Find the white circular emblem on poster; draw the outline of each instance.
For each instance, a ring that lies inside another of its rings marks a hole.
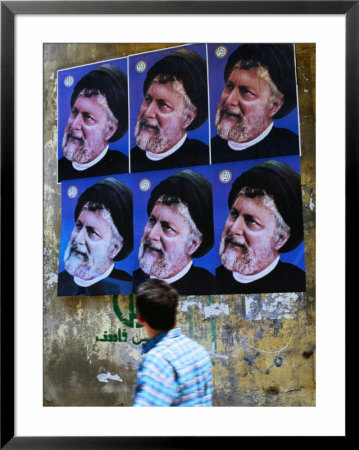
[[[143,73],[146,70],[147,66],[146,62],[142,60],[136,63],[136,67],[135,67],[137,72],[139,73]]]
[[[223,46],[218,46],[215,50],[215,54],[217,58],[221,59],[225,57],[226,56],[228,51],[226,47],[222,45]]]
[[[78,188],[76,186],[72,185],[67,189],[67,196],[71,199],[73,199],[77,197],[78,193]]]
[[[68,76],[66,76],[64,80],[64,85],[67,87],[71,87],[73,85],[74,81],[74,77],[70,75]]]
[[[151,187],[151,183],[149,179],[145,178],[139,182],[139,187],[142,192],[147,192]]]
[[[219,174],[219,180],[223,183],[225,184],[230,182],[232,178],[232,172],[226,169],[224,170],[222,170]]]

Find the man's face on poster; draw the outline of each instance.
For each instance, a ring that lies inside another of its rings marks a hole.
[[[271,264],[279,254],[279,250],[289,238],[289,232],[279,231],[276,218],[271,208],[267,207],[260,197],[251,198],[241,194],[237,198],[234,203],[229,214],[222,233],[219,253],[223,264],[230,271],[239,273],[243,275],[253,275],[259,273]]]
[[[184,98],[174,87],[172,83],[163,84],[157,82],[153,82],[147,92],[140,109],[136,124],[135,132],[136,144],[143,150],[158,154],[168,151],[185,135],[186,129],[194,119],[196,114],[187,110]]]
[[[108,114],[103,104],[100,103],[97,96],[87,97],[80,95],[74,104],[65,129],[62,144],[63,155],[69,160],[81,164],[85,164],[94,160],[105,148],[108,144],[108,141],[116,131],[117,126],[109,120]]]
[[[158,202],[154,207],[148,219],[141,241],[138,255],[140,267],[144,272],[157,278],[164,279],[171,278],[185,268],[188,263],[192,260],[192,255],[197,249],[201,243],[201,239],[194,237],[191,232],[189,223],[182,213],[178,211],[177,205],[168,206]]]
[[[247,70],[239,68],[235,68],[232,72],[227,81],[220,98],[215,118],[215,125],[219,136],[226,140],[230,140],[239,143],[251,141],[261,134],[273,121],[273,117],[279,110],[283,103],[283,99],[273,98],[271,89],[268,83],[263,77],[259,75],[257,70],[253,68]]]
[[[73,229],[64,257],[65,268],[68,273],[84,280],[90,280],[99,276],[106,272],[113,263],[115,257],[122,247],[122,244],[114,238],[113,228],[100,212],[83,209],[80,214]]]

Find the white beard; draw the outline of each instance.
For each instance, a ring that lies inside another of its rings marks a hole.
[[[165,279],[170,278],[180,272],[188,263],[187,259],[188,257],[186,252],[187,246],[180,252],[172,253],[168,252],[166,253],[161,249],[160,249],[152,243],[150,244],[152,248],[158,248],[160,257],[156,258],[153,255],[146,252],[146,246],[149,243],[145,242],[141,242],[138,255],[139,263],[142,270],[148,275],[153,276],[159,279]]]
[[[91,147],[90,149],[83,139],[79,140],[74,140],[69,137],[69,132],[65,131],[62,142],[62,147],[63,153],[66,159],[70,161],[75,162],[79,164],[84,164],[88,163],[92,161],[103,151],[107,144],[106,142],[104,145],[104,140],[99,136],[95,139],[91,139]]]
[[[95,278],[105,273],[112,263],[108,256],[104,255],[100,258],[96,257],[96,262],[83,248],[79,249],[76,245],[69,242],[66,249],[64,257],[65,269],[70,275],[78,277],[84,280],[90,280]],[[81,254],[77,253],[81,251]]]
[[[235,242],[235,238],[229,235],[225,236],[222,236],[220,246],[219,252],[223,266],[228,270],[239,273],[243,275],[252,275],[260,272],[266,268],[277,256],[277,254],[269,244],[267,248],[249,248],[245,245],[241,245],[241,255],[239,256],[237,251],[233,249],[227,244],[226,239],[231,238],[231,240]]]
[[[149,134],[144,127],[146,120],[138,119],[136,125],[135,129],[135,133],[136,145],[141,149],[156,154],[160,154],[171,149],[183,136],[183,130],[178,128],[164,132],[165,131],[158,128],[157,129],[153,128],[154,134]]]
[[[231,122],[227,120],[223,117],[222,113],[224,109],[219,109],[218,107],[215,117],[215,124],[218,135],[223,139],[234,142],[241,143],[247,142],[254,139],[262,133],[266,129],[268,125],[266,119],[263,117],[254,118],[249,122],[245,117],[237,116],[237,125],[234,126]]]

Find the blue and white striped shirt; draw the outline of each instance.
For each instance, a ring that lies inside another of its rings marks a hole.
[[[137,377],[137,382],[135,391],[134,406],[212,406],[212,382],[211,361],[208,351],[199,344],[182,334],[180,328],[175,328],[157,335],[145,344],[142,351],[144,355]]]

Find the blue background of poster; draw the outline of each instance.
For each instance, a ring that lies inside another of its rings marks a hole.
[[[104,64],[108,64],[116,66],[122,70],[127,76],[127,58],[120,58],[87,65],[58,71],[58,159],[63,157],[62,149],[61,147],[64,130],[66,126],[68,118],[71,112],[70,100],[75,86],[81,78],[94,69]],[[114,142],[110,142],[109,147],[112,150],[118,150],[128,156],[128,131],[122,138]],[[73,84],[69,87],[65,86],[64,82],[67,76],[72,76],[74,80]]]
[[[210,120],[211,138],[217,135],[216,129],[214,125],[215,114],[219,100],[225,84],[224,77],[224,70],[228,57],[234,50],[240,46],[240,44],[208,44],[208,67],[209,81],[210,103]],[[298,134],[298,111],[296,106],[293,111],[286,116],[280,119],[274,121],[274,126],[288,129]],[[219,59],[215,54],[215,50],[218,46],[222,46],[226,47],[228,51],[225,57]]]
[[[240,174],[262,162],[275,159],[282,163],[287,164],[300,174],[300,157],[296,155],[294,156],[288,156],[273,158],[260,159],[237,162],[229,163],[216,164],[212,166],[213,170],[213,191],[214,209],[215,239],[216,259],[215,263],[217,267],[221,265],[220,255],[218,254],[221,236],[229,212],[228,203],[228,197],[232,184]],[[296,249],[290,252],[280,254],[281,261],[294,264],[305,271],[304,240]],[[232,173],[232,178],[229,183],[224,183],[219,180],[219,175],[221,171],[226,169]]]
[[[153,171],[144,173],[132,174],[133,180],[133,195],[135,208],[134,209],[134,230],[135,252],[136,256],[135,263],[135,268],[139,268],[137,256],[141,238],[148,219],[147,210],[147,205],[152,189],[156,186],[163,180],[175,173],[186,169],[187,168],[158,171]],[[208,270],[213,274],[215,274],[215,252],[214,247],[205,255],[198,258],[193,258],[193,266],[203,267]],[[188,168],[203,175],[212,183],[212,166],[197,166]],[[139,188],[140,181],[145,178],[151,182],[151,186],[148,191],[144,192]]]
[[[95,177],[83,179],[71,180],[62,181],[62,220],[61,233],[59,257],[59,273],[64,270],[64,266],[63,259],[66,248],[75,224],[74,213],[80,195],[89,187],[101,180],[110,177],[110,176],[101,176],[99,177]],[[124,270],[132,276],[133,268],[133,261],[134,251],[132,251],[128,257],[120,261],[115,261],[115,269]],[[132,191],[132,176],[129,174],[120,174],[118,175],[110,175],[114,178],[123,181]],[[78,193],[76,197],[72,199],[67,195],[67,191],[70,186],[76,186],[78,190]]]
[[[194,44],[185,46],[173,47],[168,49],[156,51],[129,56],[129,80],[130,102],[130,117],[129,128],[131,149],[136,146],[134,137],[134,133],[136,122],[144,97],[143,90],[143,86],[148,70],[152,67],[154,63],[180,48],[186,48],[189,50],[195,51],[201,55],[206,60],[206,44]],[[194,130],[188,131],[188,137],[192,139],[198,139],[208,145],[209,141],[209,136],[208,119],[201,126]],[[135,68],[138,61],[145,61],[147,65],[146,71],[138,73]]]
[[[62,137],[70,112],[70,100],[75,84],[88,72],[105,63],[116,65],[124,72],[128,72],[130,113],[129,122],[129,132],[120,140],[110,144],[111,149],[119,149],[128,156],[128,148],[135,146],[133,134],[138,113],[143,100],[143,84],[148,69],[159,59],[179,48],[187,48],[198,52],[202,57],[207,58],[206,44],[190,44],[131,56],[64,70],[58,72],[58,136],[59,158],[62,157],[61,145]],[[202,174],[213,184],[213,202],[215,245],[205,256],[193,259],[194,266],[203,267],[215,275],[215,269],[222,264],[218,253],[221,234],[229,212],[227,201],[229,191],[234,180],[244,171],[263,161],[274,158],[267,158],[236,162],[193,167],[189,168]],[[131,189],[133,193],[134,211],[133,225],[134,231],[134,249],[125,260],[115,262],[116,269],[123,270],[132,275],[133,271],[138,268],[138,251],[141,238],[148,218],[147,213],[147,204],[151,191],[158,183],[172,174],[185,169],[173,167],[173,169],[138,173],[113,175],[117,179],[124,181]],[[218,101],[224,86],[223,71],[229,54],[241,44],[224,44],[228,50],[225,58],[220,59],[215,56],[214,51],[220,44],[208,44],[208,60],[210,107],[210,121],[206,121],[201,127],[188,133],[190,138],[202,140],[208,145],[209,139],[209,124],[213,123]],[[75,223],[73,214],[78,198],[85,189],[108,176],[62,181],[62,222],[59,258],[59,272],[64,271],[63,256]],[[305,271],[304,241],[296,249],[291,252],[281,254],[280,258],[284,262],[290,262]],[[286,128],[298,134],[298,122],[297,107],[291,113],[282,119],[274,121],[276,126]],[[279,161],[288,164],[300,173],[300,156],[285,156],[275,158]],[[232,180],[227,184],[222,183],[218,177],[219,173],[225,169],[229,170],[232,174]],[[144,192],[139,189],[139,183],[144,177],[150,181],[151,187],[148,191]],[[135,69],[135,64],[141,60],[146,61],[147,69],[144,73],[138,73]],[[79,190],[76,199],[70,199],[67,194],[68,187],[74,185]],[[64,84],[64,79],[69,75],[74,76],[74,84],[68,89]],[[212,137],[217,134],[213,124],[211,130]]]

